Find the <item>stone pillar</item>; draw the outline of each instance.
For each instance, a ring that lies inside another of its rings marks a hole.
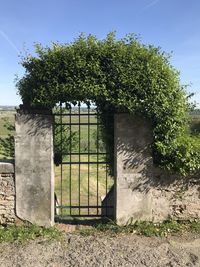
[[[115,126],[114,130],[115,140],[115,153],[114,151],[115,159],[115,217],[118,224],[124,224],[133,222],[137,220],[152,220],[152,199],[150,191],[148,191],[148,186],[150,183],[152,175],[153,165],[152,155],[150,147],[152,143],[152,132],[150,123],[146,119],[127,114],[115,114]]]
[[[16,126],[15,147],[15,166],[16,188],[16,213],[18,217],[29,222],[43,226],[52,226],[54,223],[54,173],[53,150],[53,119],[52,115],[39,114],[35,111],[30,112],[20,109],[16,115],[16,121],[15,128]]]

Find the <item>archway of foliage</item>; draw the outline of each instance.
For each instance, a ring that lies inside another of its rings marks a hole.
[[[98,40],[94,36],[90,35],[86,38],[82,35],[72,43],[63,45],[55,43],[50,47],[43,47],[40,45],[36,45],[36,50],[37,56],[30,55],[23,59],[22,64],[26,71],[24,77],[18,81],[17,85],[18,91],[25,105],[35,107],[44,107],[53,108],[57,102],[79,101],[86,102],[90,100],[96,103],[98,108],[102,114],[102,119],[105,110],[110,109],[116,112],[125,111],[134,114],[141,115],[151,120],[153,128],[153,134],[154,140],[152,146],[152,151],[155,163],[168,169],[185,175],[196,171],[200,169],[200,145],[199,138],[189,135],[188,126],[188,105],[186,95],[184,90],[180,84],[179,78],[179,74],[171,65],[169,61],[169,56],[159,49],[150,45],[148,46],[142,44],[132,35],[120,40],[116,40],[114,34],[110,33],[105,40]]]

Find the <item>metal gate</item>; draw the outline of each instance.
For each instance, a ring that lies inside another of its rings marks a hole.
[[[68,103],[64,105],[60,104],[54,111],[54,148],[55,170],[55,205],[56,217],[63,219],[69,217],[112,217],[113,213],[113,204],[114,200],[113,187],[113,180],[111,168],[112,164],[108,153],[111,153],[104,141],[103,137],[105,133],[98,113],[95,107],[91,103],[83,104],[79,103],[76,104]],[[107,119],[112,115],[109,113]]]

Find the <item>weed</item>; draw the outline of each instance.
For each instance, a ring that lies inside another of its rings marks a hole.
[[[196,221],[192,222],[191,221],[190,227],[192,232],[199,234],[200,234],[200,222]]]
[[[79,230],[79,233],[84,236],[95,234],[102,232],[103,232],[111,234],[119,234],[121,233],[132,234],[132,233],[140,235],[149,236],[147,237],[154,236],[165,237],[171,234],[180,233],[191,232],[200,233],[200,221],[193,222],[187,221],[181,221],[167,220],[161,223],[145,222],[140,222],[138,221],[133,224],[130,224],[122,226],[117,225],[115,222],[111,221],[109,223],[103,224],[104,223],[94,225],[92,228],[88,229],[83,229]]]
[[[43,237],[48,239],[50,240],[52,239],[61,240],[63,236],[62,232],[53,227],[49,228],[42,227],[35,225],[25,225],[19,226],[13,225],[9,225],[7,226],[0,226],[0,243],[3,242],[12,242],[16,241],[20,243],[22,243],[29,240],[33,240],[39,237]]]

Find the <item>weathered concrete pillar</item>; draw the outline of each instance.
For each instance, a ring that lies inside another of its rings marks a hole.
[[[137,117],[127,114],[116,114],[115,117],[115,169],[115,217],[118,224],[124,224],[138,220],[152,220],[152,212],[151,208],[152,204],[152,199],[151,194],[145,185],[150,183],[153,167],[153,163],[150,146],[152,143],[152,132],[150,123],[142,118]]]
[[[18,217],[24,220],[43,226],[50,226],[54,224],[54,174],[53,151],[53,119],[52,115],[39,114],[35,111],[28,112],[23,110],[19,110],[16,116],[15,156],[15,166],[16,188],[16,212]]]
[[[153,140],[152,135],[152,128],[150,123],[143,118],[134,116],[127,114],[116,114],[115,119],[115,192],[114,196],[115,204],[115,217],[118,224],[124,224],[139,221],[146,221],[161,222],[170,218],[176,220],[198,220],[200,216],[199,180],[200,176],[199,172],[189,177],[181,177],[164,171],[153,165],[151,146]]]

